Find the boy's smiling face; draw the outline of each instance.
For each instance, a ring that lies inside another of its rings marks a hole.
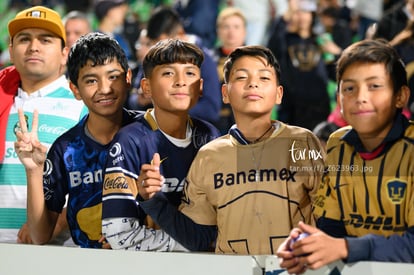
[[[339,84],[339,101],[344,118],[358,133],[361,138],[384,138],[390,130],[398,108],[402,108],[406,105],[408,98],[404,88],[395,94],[393,90],[393,84],[384,64],[380,63],[353,63],[344,72],[341,80]]]
[[[148,96],[152,97],[155,109],[159,111],[172,112],[188,112],[190,108],[194,106],[197,102],[202,93],[202,81],[199,67],[191,63],[175,63],[156,66],[148,78],[144,78],[141,82],[143,92]]]
[[[283,91],[282,86],[278,85],[278,80],[274,68],[268,65],[264,59],[260,57],[244,56],[235,61],[230,73],[228,83],[223,85],[222,89],[223,99],[224,103],[230,103],[234,112],[235,116],[244,114],[247,116],[261,116],[265,114],[269,118],[275,104],[280,104],[282,99]]]
[[[77,99],[82,99],[89,110],[89,113],[103,116],[115,114],[117,112],[122,111],[122,107],[126,99],[130,87],[131,79],[131,71],[125,72],[117,60],[107,61],[104,65],[98,65],[94,66],[90,60],[79,70],[78,87],[74,86],[71,82],[71,88]]]

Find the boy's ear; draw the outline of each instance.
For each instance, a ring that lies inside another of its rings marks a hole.
[[[343,109],[341,104],[340,95],[340,94],[337,90],[336,95],[336,103],[338,107],[339,105],[339,111],[342,116],[343,116]]]
[[[282,85],[278,85],[276,88],[276,99],[275,104],[279,105],[280,103],[281,105],[283,94],[283,87]]]
[[[82,100],[81,96],[80,95],[79,90],[75,84],[73,84],[70,80],[69,82],[69,86],[74,95],[77,100]]]
[[[223,84],[221,88],[222,96],[223,103],[228,104],[230,103],[228,93],[228,84]]]
[[[131,86],[132,80],[132,70],[130,69],[129,68],[126,74],[126,83]]]
[[[150,86],[149,79],[147,78],[142,78],[141,81],[141,88],[143,95],[147,98],[151,97],[152,94]]]
[[[200,78],[200,91],[199,96],[202,97],[203,95],[203,80],[204,79]]]
[[[69,54],[70,50],[69,48],[65,46],[62,50],[62,54],[63,58],[61,63],[62,67],[63,67],[67,65],[67,61]]]
[[[408,102],[410,94],[410,90],[408,86],[403,86],[398,93],[396,97],[396,108],[402,108],[407,107]]]
[[[10,62],[14,63],[12,62],[14,62],[14,57],[12,49],[12,44],[11,41],[8,47],[9,52],[9,56]]]

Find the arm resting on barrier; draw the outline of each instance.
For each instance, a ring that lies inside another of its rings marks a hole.
[[[403,235],[392,235],[387,237],[371,234],[359,237],[348,236],[343,223],[344,222],[322,217],[317,220],[317,227],[326,233],[334,237],[346,237],[348,248],[348,257],[345,261],[349,263],[360,261],[406,262],[413,263],[414,261],[414,227],[410,227]]]
[[[162,230],[158,230],[152,229],[140,224],[139,220],[137,219],[125,217],[126,218],[110,218],[102,220],[102,232],[112,249],[122,249],[138,251],[189,251],[182,246]]]
[[[166,232],[174,239],[191,251],[207,251],[211,250],[212,244],[216,240],[217,234],[217,226],[197,224],[168,202],[167,198],[161,192],[158,193],[150,199],[145,201],[139,201],[140,205],[149,216]]]
[[[347,261],[349,263],[360,261],[371,261],[394,262],[401,262],[414,263],[414,227],[409,227],[403,235],[392,235],[388,237],[370,234],[357,238],[346,237],[348,245],[349,255]]]

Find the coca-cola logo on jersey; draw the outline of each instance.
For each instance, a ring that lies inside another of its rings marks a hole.
[[[59,136],[63,134],[63,133],[67,131],[67,128],[60,126],[55,127],[51,126],[48,126],[47,124],[43,124],[39,126],[38,131],[38,132],[42,132],[50,134],[59,135]]]
[[[128,185],[126,181],[125,177],[118,177],[114,178],[105,178],[104,185],[103,183],[104,190],[113,189],[128,189]]]

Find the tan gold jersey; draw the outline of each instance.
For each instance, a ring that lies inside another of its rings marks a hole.
[[[371,233],[384,236],[395,234],[401,235],[409,227],[414,227],[414,190],[413,186],[414,168],[414,124],[395,126],[387,137],[394,140],[388,142],[382,153],[371,159],[364,159],[357,150],[355,144],[344,140],[344,135],[355,134],[350,132],[350,128],[343,128],[334,133],[330,138],[327,145],[328,151],[326,162],[326,174],[318,192],[314,213],[319,216],[324,216],[331,219],[343,221],[348,235],[355,236],[361,236]]]
[[[245,145],[240,144],[234,136],[226,135],[210,142],[201,149],[195,158],[188,174],[184,200],[181,206],[181,211],[195,222],[201,224],[218,226],[218,237],[216,245],[216,253],[243,254],[271,254],[275,253],[279,245],[288,235],[291,229],[301,220],[307,223],[314,223],[311,207],[311,203],[313,199],[322,175],[324,153],[317,138],[308,130],[276,122],[277,128],[270,138],[258,143]]]

